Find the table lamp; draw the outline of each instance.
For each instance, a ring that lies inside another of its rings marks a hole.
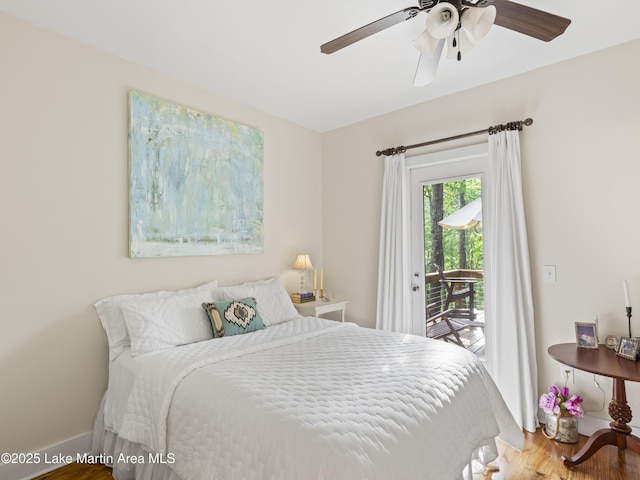
[[[309,255],[305,254],[299,254],[295,262],[294,263],[292,268],[295,269],[301,270],[300,277],[300,288],[299,293],[306,293],[305,286],[305,278],[307,270],[313,269],[313,266],[310,260]]]

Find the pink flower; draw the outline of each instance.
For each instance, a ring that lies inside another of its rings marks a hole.
[[[585,414],[582,408],[583,397],[577,395],[570,395],[568,387],[566,385],[559,390],[555,385],[551,385],[548,393],[542,395],[539,402],[539,407],[543,409],[548,414],[559,414],[562,412],[567,412],[574,416],[581,417]]]
[[[575,416],[582,417],[583,415],[583,411],[581,406],[582,398],[576,395],[572,395],[571,397],[564,402],[564,404],[568,412]]]
[[[546,412],[544,413],[553,414],[556,407],[556,399],[555,395],[551,394],[543,394],[540,399],[539,406]]]

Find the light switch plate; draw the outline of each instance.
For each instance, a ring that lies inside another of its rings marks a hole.
[[[544,265],[543,268],[543,278],[545,283],[556,283],[557,279],[556,274],[556,266],[554,265]]]

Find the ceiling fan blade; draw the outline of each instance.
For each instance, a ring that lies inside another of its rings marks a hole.
[[[572,20],[562,17],[530,7],[507,0],[489,0],[488,3],[493,4],[496,8],[497,12],[495,24],[514,31],[548,42],[564,33],[571,21]]]
[[[321,52],[327,54],[333,53],[356,42],[390,27],[415,17],[421,11],[425,9],[421,7],[409,7],[402,10],[382,18],[339,37],[331,41],[321,45]]]
[[[440,39],[435,49],[433,57],[429,57],[429,56],[421,52],[414,77],[413,86],[423,86],[432,82],[435,78],[436,74],[443,50],[446,39]]]

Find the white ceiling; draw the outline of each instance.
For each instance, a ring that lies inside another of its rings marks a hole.
[[[587,0],[521,0],[517,2],[572,19],[566,33],[548,44],[497,26],[461,62],[442,60],[436,81],[424,87],[413,87],[412,82],[419,55],[410,42],[424,29],[425,14],[376,34],[331,55],[320,54],[320,45],[352,30],[409,6],[418,6],[418,0],[324,0],[318,3],[290,0],[0,0],[0,10],[129,60],[186,81],[201,88],[239,101],[322,133],[355,122],[640,37],[640,3],[636,0],[609,0],[602,2]]]

